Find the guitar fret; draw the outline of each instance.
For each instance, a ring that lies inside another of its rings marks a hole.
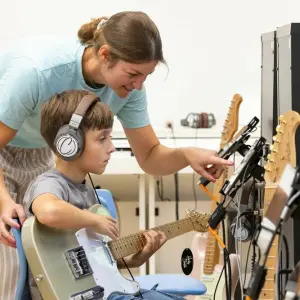
[[[114,258],[117,259],[124,257],[142,250],[146,243],[146,240],[143,233],[138,233],[127,236],[114,241],[110,241],[108,244]],[[170,239],[195,229],[192,221],[191,217],[187,217],[178,221],[173,222],[160,226],[153,228],[152,230],[165,232],[167,239]]]

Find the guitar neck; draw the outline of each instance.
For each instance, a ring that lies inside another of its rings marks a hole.
[[[144,230],[143,232],[136,233],[119,239],[115,241],[110,241],[108,244],[111,252],[115,260],[122,258],[135,253],[142,250],[146,244],[146,240],[143,234]],[[164,232],[168,240],[194,230],[194,227],[191,218],[185,218],[178,221],[173,222],[160,226],[153,228],[154,231],[160,231]]]
[[[271,247],[266,263],[266,266],[268,270],[267,273],[265,283],[261,291],[259,298],[259,300],[266,300],[275,299],[275,276],[278,258],[278,237],[276,236]],[[267,211],[275,193],[277,185],[273,183],[269,184],[267,183],[265,187],[264,204],[264,215],[265,215]]]

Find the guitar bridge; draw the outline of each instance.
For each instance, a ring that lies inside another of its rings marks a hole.
[[[89,275],[93,273],[87,258],[84,250],[82,246],[71,249],[66,252],[66,257],[72,272],[75,279],[78,279],[87,275]]]

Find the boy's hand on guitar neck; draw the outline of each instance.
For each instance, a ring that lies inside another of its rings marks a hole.
[[[92,230],[103,235],[109,236],[110,238],[114,240],[118,238],[119,235],[117,227],[117,221],[113,218],[109,216],[98,215],[94,215],[95,217],[94,227],[93,225]]]
[[[128,266],[134,267],[138,267],[145,263],[155,252],[161,248],[163,244],[167,241],[167,238],[164,232],[160,231],[149,230],[149,231],[144,232],[143,234],[146,240],[146,244],[142,250],[126,258],[126,263],[127,261]]]

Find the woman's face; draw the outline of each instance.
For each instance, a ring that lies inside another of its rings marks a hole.
[[[118,96],[122,98],[126,98],[133,89],[141,90],[143,83],[146,79],[149,74],[153,73],[159,61],[152,61],[144,63],[138,63],[138,64],[126,62],[122,60],[118,60],[113,65],[109,58],[109,48],[106,46],[104,46],[99,49],[98,54],[98,58],[97,60],[99,65],[98,68],[96,67],[93,75],[93,79],[95,82],[102,83],[110,87],[116,92]]]
[[[120,60],[111,67],[106,69],[105,73],[102,74],[108,86],[109,86],[117,93],[120,98],[126,98],[132,90],[136,89],[139,90],[142,88],[144,82],[149,74],[153,73],[157,64],[157,61],[153,61],[146,63],[136,64],[130,63]]]

